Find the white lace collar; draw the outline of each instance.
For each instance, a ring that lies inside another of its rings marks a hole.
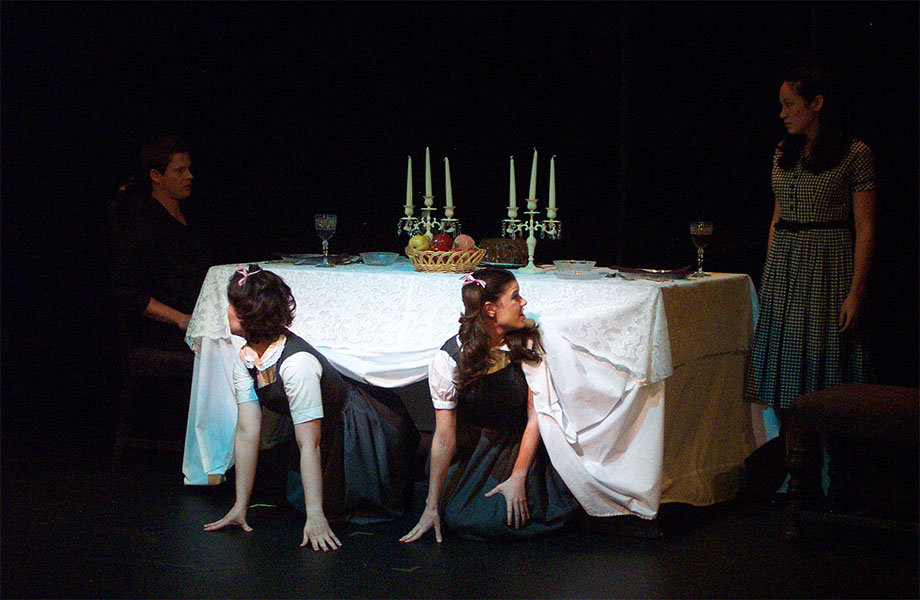
[[[286,342],[286,336],[282,334],[280,337],[267,348],[261,357],[249,345],[245,345],[240,352],[240,357],[247,369],[256,368],[261,371],[267,369],[275,364],[280,357],[284,349]]]
[[[510,349],[506,342],[503,341],[501,345],[494,347],[490,348],[490,350],[500,350],[506,352],[510,352]],[[458,334],[456,337],[458,348],[463,346]]]

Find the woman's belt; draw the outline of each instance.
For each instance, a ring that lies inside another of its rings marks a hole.
[[[825,229],[849,229],[849,222],[845,220],[817,221],[791,221],[780,219],[775,223],[774,228],[777,230],[784,230],[796,233],[804,230]]]

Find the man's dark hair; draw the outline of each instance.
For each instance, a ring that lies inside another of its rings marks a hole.
[[[140,164],[140,176],[143,181],[150,183],[149,174],[150,170],[154,169],[160,173],[165,172],[173,155],[179,153],[189,153],[189,146],[177,136],[158,136],[147,142],[141,151]]]

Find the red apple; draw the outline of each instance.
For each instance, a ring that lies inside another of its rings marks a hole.
[[[433,237],[431,249],[438,251],[449,251],[453,245],[453,238],[447,233],[441,233]]]

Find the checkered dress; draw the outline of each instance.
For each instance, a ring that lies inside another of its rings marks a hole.
[[[745,398],[786,409],[798,395],[846,382],[867,382],[868,366],[865,348],[858,332],[839,335],[837,331],[839,311],[850,290],[854,267],[854,241],[852,231],[847,229],[810,229],[801,231],[775,230],[765,265],[759,293],[760,311],[745,380]],[[849,151],[838,166],[818,174],[804,170],[801,156],[793,170],[785,171],[777,165],[779,150],[774,155],[772,186],[784,220],[806,222],[848,220],[852,209],[852,192],[875,189],[875,175],[872,151],[862,142],[854,140]]]

